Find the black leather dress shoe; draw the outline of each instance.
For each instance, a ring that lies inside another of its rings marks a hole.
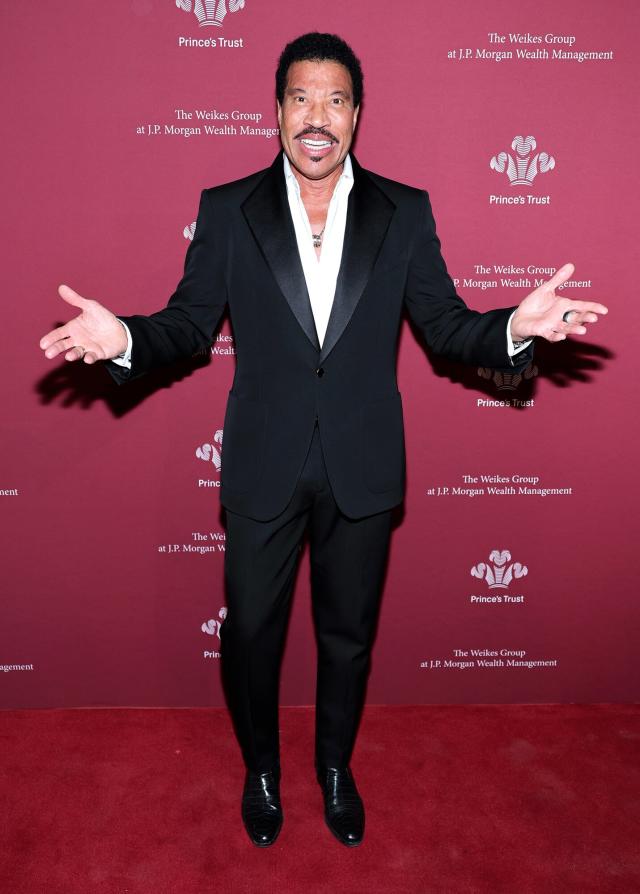
[[[326,824],[337,839],[346,846],[355,846],[360,844],[363,838],[365,818],[363,802],[358,792],[350,768],[339,768],[316,765],[317,778],[322,790],[324,799]]]
[[[249,836],[254,844],[261,847],[269,846],[275,841],[281,828],[283,820],[283,815],[280,799],[279,785],[280,781],[280,768],[260,774],[247,770],[242,800],[242,819]]]

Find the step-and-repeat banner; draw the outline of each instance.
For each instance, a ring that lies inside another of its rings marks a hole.
[[[334,31],[352,43],[365,71],[365,97],[355,149],[361,165],[429,191],[448,268],[466,302],[478,310],[513,305],[568,260],[576,266],[566,294],[609,304],[610,314],[581,339],[538,345],[533,364],[520,376],[455,365],[427,353],[408,323],[402,327],[398,371],[407,431],[408,491],[395,530],[368,692],[371,703],[637,701],[637,469],[638,251],[637,4],[632,0],[525,0],[521,2],[337,0],[140,0],[4,4],[2,65],[7,73],[4,116],[2,384],[0,704],[6,707],[114,705],[222,705],[219,629],[226,610],[223,582],[225,531],[219,498],[224,409],[235,365],[234,335],[225,319],[208,353],[118,388],[103,368],[46,360],[37,346],[40,336],[70,315],[56,288],[63,282],[121,314],[149,313],[163,306],[179,280],[202,190],[268,166],[279,150],[273,79],[277,56],[285,43],[306,30]],[[283,704],[314,702],[315,654],[306,553],[298,576],[282,676]]]

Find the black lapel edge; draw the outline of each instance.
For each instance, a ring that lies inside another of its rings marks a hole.
[[[256,187],[242,203],[241,209],[247,223],[276,281],[294,316],[316,350],[320,350],[318,338],[292,220],[287,197],[282,154],[280,152]]]
[[[392,201],[377,185],[352,155],[352,162],[354,174],[354,184],[350,194],[342,257],[332,308],[320,355],[319,362],[323,363],[342,335],[354,312],[370,277],[386,235],[396,207]]]

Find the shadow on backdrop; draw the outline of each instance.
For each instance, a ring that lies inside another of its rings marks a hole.
[[[407,318],[413,336],[425,354],[434,373],[441,378],[448,378],[450,382],[491,399],[518,397],[517,403],[512,403],[510,409],[520,411],[526,408],[526,402],[535,397],[538,381],[545,379],[560,389],[590,383],[615,355],[610,349],[584,340],[572,339],[553,344],[537,339],[533,363],[521,374],[513,375],[475,366],[459,364],[434,354],[425,345],[419,332]],[[93,366],[62,361],[37,381],[35,387],[42,405],[57,403],[65,407],[78,406],[87,410],[96,401],[102,401],[116,418],[123,417],[157,391],[170,388],[213,362],[211,352],[206,350],[191,357],[157,369],[124,385],[117,385],[99,362]],[[211,340],[214,344],[220,325]]]
[[[568,339],[562,342],[550,343],[540,338],[536,340],[533,361],[523,373],[511,374],[471,365],[462,365],[435,354],[425,346],[421,334],[407,317],[408,323],[415,339],[426,355],[433,371],[439,378],[448,378],[450,382],[490,399],[503,400],[517,399],[517,403],[511,403],[509,409],[520,411],[527,409],[526,402],[535,398],[538,381],[545,380],[559,388],[567,388],[582,384],[589,384],[608,362],[614,360],[616,355],[609,349],[597,344],[579,339]]]
[[[36,382],[35,389],[42,405],[57,403],[64,407],[79,407],[87,410],[97,401],[102,401],[116,418],[124,417],[157,391],[170,388],[175,384],[189,378],[193,373],[211,365],[212,357],[210,350],[206,349],[190,357],[159,368],[120,386],[116,383],[100,362],[93,365],[76,362],[58,361],[57,365]],[[219,328],[211,339],[214,345]],[[59,321],[54,326],[62,325]]]

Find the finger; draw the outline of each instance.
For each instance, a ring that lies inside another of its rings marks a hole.
[[[566,334],[575,335],[583,335],[587,333],[587,327],[579,324],[571,323],[573,324],[565,324],[566,328],[564,330]]]
[[[560,332],[555,330],[549,330],[542,336],[547,340],[551,342],[555,342],[565,340],[567,336],[564,332]]]
[[[63,352],[69,349],[72,345],[72,341],[68,336],[67,338],[61,339],[50,345],[44,352],[47,359],[53,359]]]
[[[561,322],[550,326],[548,325],[541,330],[540,335],[544,338],[550,341],[562,340],[562,339],[566,338],[566,333],[567,325]]]
[[[84,309],[88,303],[88,300],[84,298],[68,286],[63,284],[58,287],[58,294],[68,303],[79,308]]]
[[[558,269],[548,282],[545,284],[550,288],[555,290],[555,289],[568,280],[569,280],[575,271],[575,266],[571,263],[567,263]]]
[[[95,353],[88,351],[84,354],[83,360],[86,364],[91,365],[97,362],[99,359]]]
[[[85,351],[82,347],[74,346],[65,353],[65,360],[70,361],[74,361],[81,360],[85,355]]]
[[[68,323],[51,331],[41,338],[39,345],[45,352],[57,341],[67,339],[69,336]],[[48,357],[56,356],[56,354],[47,354]]]
[[[599,317],[596,313],[588,312],[579,315],[577,319],[579,323],[580,322],[594,323],[598,321]]]
[[[593,302],[574,300],[566,298],[563,303],[564,312],[573,311],[580,313],[593,313],[602,315],[606,315],[608,312],[608,308],[604,305],[597,302]]]

